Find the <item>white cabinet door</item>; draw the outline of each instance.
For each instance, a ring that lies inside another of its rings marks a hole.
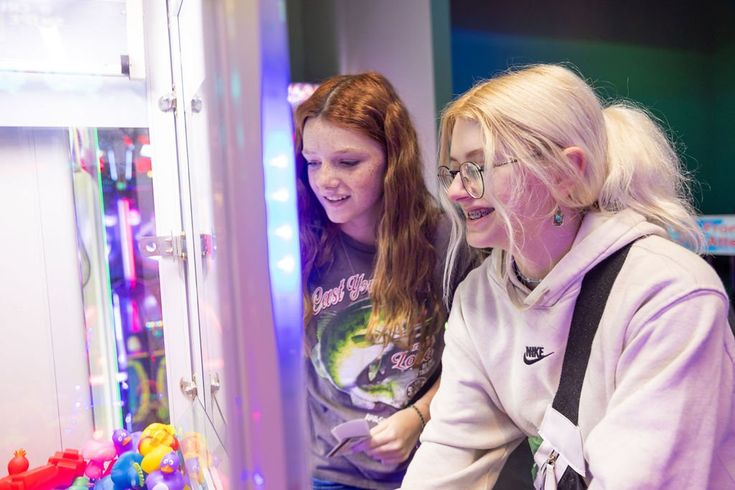
[[[221,262],[217,260],[217,235],[215,231],[213,210],[218,191],[213,188],[210,164],[210,129],[208,125],[209,103],[205,89],[207,79],[205,66],[202,11],[202,0],[173,1],[169,5],[169,23],[174,84],[177,88],[177,125],[182,211],[187,238],[188,255],[187,260],[188,288],[190,327],[190,344],[193,354],[192,368],[199,389],[194,408],[196,429],[206,435],[210,450],[223,464],[227,461],[226,448],[226,419],[224,402],[227,385],[224,372],[222,325],[218,287]]]
[[[227,384],[223,374],[222,330],[218,290],[220,264],[216,252],[217,238],[214,225],[213,208],[217,193],[212,187],[209,153],[209,129],[207,125],[208,103],[204,89],[205,77],[204,42],[202,35],[202,6],[199,0],[169,2],[167,16],[169,52],[172,78],[171,83],[176,98],[175,123],[181,229],[186,241],[186,261],[181,265],[185,279],[185,291],[179,291],[179,301],[173,301],[164,308],[174,307],[173,315],[185,315],[188,320],[187,332],[179,332],[167,347],[167,353],[175,350],[188,353],[188,359],[180,359],[177,366],[171,366],[172,382],[184,382],[196,387],[196,396],[185,397],[177,387],[170,390],[171,396],[179,399],[180,404],[172,409],[172,422],[186,430],[198,433],[210,456],[211,465],[206,475],[217,488],[220,475],[226,475],[228,471],[225,409],[223,399]],[[171,286],[172,289],[180,287],[181,283]]]
[[[186,208],[181,186],[181,173],[186,168],[179,159],[175,107],[166,107],[165,100],[175,100],[174,81],[172,77],[167,10],[164,2],[144,2],[143,18],[145,31],[147,87],[151,150],[151,158],[154,163],[154,198],[156,217],[156,237],[170,237],[175,240],[183,239],[182,244],[186,242]],[[181,384],[194,381],[193,353],[191,348],[190,321],[196,322],[196,318],[190,318],[187,299],[190,289],[190,278],[187,262],[183,256],[161,257],[158,261],[167,366],[168,389],[171,423],[187,431],[194,430],[191,398],[181,390]]]
[[[300,488],[305,480],[302,362],[302,323],[298,236],[290,106],[287,99],[288,65],[284,3],[279,1],[217,2],[202,0],[171,0],[168,5],[174,83],[178,97],[177,127],[184,225],[190,245],[188,259],[190,336],[194,371],[201,382],[194,423],[205,435],[213,455],[226,463],[213,476],[228,474],[240,479],[231,488]]]

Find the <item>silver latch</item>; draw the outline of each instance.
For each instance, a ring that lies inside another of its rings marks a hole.
[[[216,395],[219,391],[221,388],[221,382],[218,373],[217,374],[216,372],[211,375],[210,388],[212,395]]]
[[[191,381],[181,378],[180,383],[180,388],[183,394],[188,398],[193,401],[197,397],[198,393],[196,382],[196,376],[193,376],[193,379]]]
[[[181,260],[186,260],[187,256],[186,251],[186,241],[184,233],[176,236],[147,236],[139,238],[139,249],[144,257],[170,257],[177,258]]]
[[[158,106],[161,111],[166,112],[174,111],[177,106],[177,100],[175,92],[171,92],[164,95],[159,98],[158,102]]]

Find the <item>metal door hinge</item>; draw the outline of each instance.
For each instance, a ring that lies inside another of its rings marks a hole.
[[[184,261],[187,259],[186,240],[184,233],[176,236],[148,236],[139,238],[139,249],[144,257],[170,257]]]

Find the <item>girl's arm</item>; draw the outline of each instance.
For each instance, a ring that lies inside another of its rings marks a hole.
[[[385,419],[371,429],[371,438],[355,450],[364,450],[369,456],[386,464],[391,465],[398,464],[408,459],[417,444],[424,427],[430,418],[430,404],[439,387],[441,377],[440,376],[426,393],[412,405],[400,410],[391,416]]]

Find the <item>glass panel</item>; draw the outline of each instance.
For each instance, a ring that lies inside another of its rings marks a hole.
[[[0,178],[3,209],[30,208],[31,213],[8,212],[3,228],[19,240],[20,247],[0,249],[2,271],[13,273],[13,262],[30,274],[31,281],[18,281],[1,296],[18,295],[2,305],[2,324],[27,322],[23,335],[14,337],[1,351],[3,373],[22,365],[22,374],[8,383],[1,407],[0,454],[10,454],[22,448],[27,451],[30,468],[41,466],[54,452],[70,448],[81,450],[81,455],[66,454],[68,462],[81,457],[91,466],[85,473],[92,478],[104,476],[93,468],[95,460],[102,471],[114,455],[113,439],[116,428],[137,434],[154,424],[169,424],[168,399],[158,263],[140,253],[138,243],[142,236],[155,233],[152,160],[147,156],[149,144],[147,128],[66,128],[0,128]],[[193,434],[190,427],[180,429],[199,443],[187,443],[199,447],[207,436]]]
[[[183,435],[184,440],[182,449],[182,453],[186,462],[186,470],[193,485],[199,484],[200,488],[233,489],[237,487],[229,483],[229,459],[226,447],[226,440],[221,436],[225,435],[214,426],[213,422],[201,403],[193,403],[191,409],[196,431],[189,432]]]
[[[221,308],[218,284],[222,265],[217,256],[217,237],[214,223],[213,208],[217,193],[213,190],[210,166],[208,113],[210,109],[204,88],[207,78],[204,63],[201,1],[186,1],[181,3],[170,33],[175,39],[172,47],[179,50],[173,54],[180,93],[180,115],[185,131],[182,136],[183,150],[181,157],[182,187],[187,188],[189,198],[182,207],[187,235],[191,236],[187,266],[192,279],[189,284],[189,306],[194,368],[201,378],[201,390],[192,407],[194,427],[206,443],[208,454],[208,474],[215,488],[235,488],[229,481],[229,457],[227,451],[227,420],[225,414],[225,398],[228,387],[224,372]]]
[[[41,73],[63,73],[108,75],[121,73],[120,54],[129,53],[128,34],[128,18],[126,14],[126,0],[2,0],[0,4],[0,64],[5,70]],[[84,53],[84,57],[77,54]]]
[[[139,249],[142,238],[181,232],[181,203],[174,133],[175,117],[155,102],[171,88],[166,3],[136,0],[24,1],[0,0],[0,105],[11,108],[0,115],[0,228],[5,232],[0,245],[0,321],[6,342],[0,343],[0,372],[6,373],[0,405],[0,455],[13,456],[12,476],[0,475],[0,488],[11,481],[24,482],[26,471],[65,461],[65,471],[36,484],[38,488],[67,488],[75,477],[84,474],[92,481],[110,479],[114,459],[135,459],[150,478],[154,476],[169,450],[175,449],[181,471],[157,477],[186,479],[192,489],[217,487],[217,468],[226,468],[223,445],[199,404],[183,398],[178,388],[178,379],[191,379],[191,347],[188,334],[186,269],[172,259],[149,258]],[[146,74],[143,52],[143,18],[150,24],[145,26],[150,71]],[[177,379],[169,395],[167,371]],[[164,327],[164,318],[176,318]]]
[[[156,260],[146,257],[140,251],[139,240],[142,235],[155,236],[155,215],[153,207],[153,172],[151,160],[148,156],[149,144],[148,130],[144,128],[114,129],[70,129],[72,149],[77,216],[80,224],[79,243],[87,330],[90,380],[97,429],[111,434],[111,422],[130,431],[138,431],[155,422],[169,423],[163,331],[158,266]]]

